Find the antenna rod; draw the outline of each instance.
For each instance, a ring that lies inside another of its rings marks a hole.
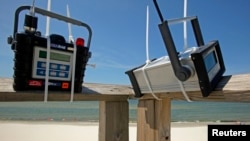
[[[184,49],[185,51],[188,47],[187,34],[187,21],[185,20],[183,24],[183,28],[184,32],[183,30],[184,36]],[[184,0],[184,18],[188,17],[187,16],[187,0]]]
[[[148,31],[149,27],[149,7],[147,4],[146,17],[146,63],[149,63],[150,62],[149,55],[148,39],[148,35],[149,29]]]
[[[74,46],[73,57],[73,64],[72,71],[71,86],[71,91],[70,102],[73,102],[74,97],[74,93],[75,77],[75,73],[76,61],[76,57],[77,47],[75,43],[72,35],[71,24],[72,23],[68,23],[69,37],[69,42],[72,42]],[[70,18],[70,13],[68,3],[67,6],[67,17]]]
[[[49,79],[49,75],[50,59],[50,43],[49,30],[50,18],[51,17],[47,16],[46,30],[46,34],[45,35],[47,38],[47,53],[46,64],[46,68],[45,83],[44,102],[47,102],[48,96],[48,91]],[[49,12],[51,8],[51,0],[48,0],[48,4],[47,8]]]
[[[35,0],[33,0],[31,9],[30,10],[30,15],[34,17],[35,15]]]
[[[160,10],[158,4],[156,0],[153,0],[155,6],[158,14],[160,18],[161,22],[164,22],[164,19]]]
[[[71,27],[71,23],[68,23],[69,39],[69,42],[73,42],[73,39]],[[70,13],[68,3],[67,5],[67,17],[71,18],[70,17]]]
[[[44,35],[49,36],[50,22],[50,18],[48,15],[46,18],[46,34]],[[51,0],[48,0],[47,9],[49,12],[51,9]]]

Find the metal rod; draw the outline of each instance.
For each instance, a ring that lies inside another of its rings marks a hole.
[[[202,34],[199,23],[198,18],[195,19],[191,21],[191,22],[195,36],[197,44],[199,47],[204,45],[203,35]]]
[[[76,61],[76,57],[77,47],[73,38],[71,27],[71,23],[68,23],[69,37],[69,42],[73,42],[74,47],[73,54],[73,66],[72,71],[71,86],[71,91],[70,102],[73,102],[74,98],[74,94],[75,78],[75,73]],[[67,17],[70,18],[70,14],[69,7],[67,4]]]
[[[47,51],[46,60],[46,64],[45,79],[45,85],[44,98],[44,102],[47,102],[48,100],[48,91],[49,79],[49,75],[50,71],[49,73],[50,61],[50,47],[51,41],[50,40],[50,36],[47,36]]]
[[[49,36],[50,24],[50,18],[48,15],[46,18],[46,31],[45,36]],[[48,0],[47,10],[50,11],[51,7],[51,0]]]
[[[189,16],[191,17],[186,17],[174,19],[166,20],[168,21],[168,25],[176,24],[184,22],[193,20],[197,18],[197,16]]]
[[[158,4],[156,0],[153,0],[155,6],[158,14],[161,21],[162,23],[164,20],[164,19],[160,10]]]
[[[72,72],[71,87],[71,91],[70,102],[73,102],[74,98],[74,93],[75,79],[75,73],[76,61],[76,57],[77,47],[75,42],[74,41],[73,39],[74,50],[73,53],[73,65]]]
[[[188,49],[188,45],[187,34],[187,21],[184,21],[183,26],[183,31],[184,45],[184,50]],[[187,17],[187,0],[184,0],[184,18]]]
[[[149,55],[149,44],[148,40],[149,34],[148,36],[149,28],[149,7],[147,4],[146,17],[146,63],[149,63],[150,62]]]

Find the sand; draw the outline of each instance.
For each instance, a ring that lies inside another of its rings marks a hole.
[[[28,122],[22,121],[0,121],[0,140],[3,141],[84,141],[98,141],[98,123],[73,122],[40,122],[26,121]],[[188,141],[207,141],[207,127],[208,123],[198,123],[194,122],[192,123],[172,123],[171,128],[171,141],[179,141],[183,140]],[[129,125],[129,141],[136,141],[136,125],[137,124],[133,123]]]

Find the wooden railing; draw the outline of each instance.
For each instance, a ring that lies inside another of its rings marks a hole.
[[[85,83],[83,85],[83,89],[82,93],[76,93],[74,96],[74,101],[99,101],[99,141],[109,141],[113,140],[124,141],[128,141],[129,137],[128,130],[129,116],[128,99],[133,98],[134,94],[131,86],[98,84]],[[171,100],[185,100],[185,99],[181,92],[174,92],[172,93],[161,93],[155,94],[162,100],[157,100],[152,97],[151,94],[146,94],[142,97],[138,99],[137,122],[137,141],[170,141],[171,137],[170,133],[171,129],[170,125],[171,123]],[[226,102],[250,102],[250,74],[242,74],[240,75],[224,76],[215,90],[207,97],[202,97],[202,96],[199,90],[187,93],[189,97],[192,101],[203,101]],[[29,91],[15,92],[12,88],[12,79],[6,78],[0,78],[0,101],[43,101],[44,97],[43,92],[39,91]],[[56,92],[50,91],[48,97],[48,101],[70,101],[70,96],[69,92]]]

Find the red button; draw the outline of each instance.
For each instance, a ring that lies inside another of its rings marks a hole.
[[[69,87],[69,83],[67,82],[63,82],[62,85],[62,89],[68,89]]]

